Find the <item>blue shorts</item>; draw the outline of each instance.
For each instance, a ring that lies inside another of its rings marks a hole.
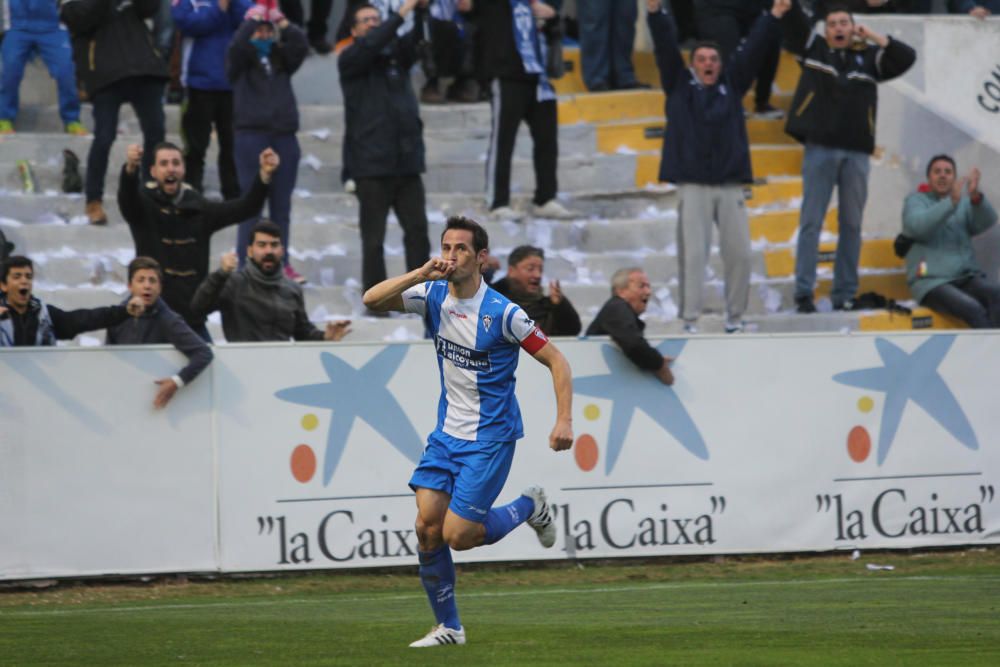
[[[467,520],[482,523],[505,484],[512,462],[516,442],[480,441],[470,441],[458,439],[435,430],[430,436],[422,457],[409,482],[411,489],[424,488],[441,491],[451,496],[449,510]]]

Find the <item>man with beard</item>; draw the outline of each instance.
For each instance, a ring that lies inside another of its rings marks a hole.
[[[194,189],[184,182],[185,170],[183,154],[176,145],[164,141],[156,146],[150,171],[153,180],[140,184],[139,168],[143,150],[138,144],[129,145],[127,152],[127,160],[121,172],[118,199],[120,211],[130,227],[137,255],[151,257],[159,262],[164,273],[162,299],[176,312],[206,341],[210,341],[203,317],[193,314],[190,304],[193,294],[208,273],[211,236],[218,230],[259,214],[268,192],[268,185],[280,162],[277,154],[269,148],[260,153],[258,174],[250,190],[240,199],[223,202],[210,202]]]
[[[32,260],[24,256],[17,255],[9,257],[3,264],[0,275],[0,347],[27,346],[55,346],[57,340],[68,340],[83,332],[115,326],[125,321],[129,315],[137,317],[143,313],[144,305],[141,299],[133,297],[124,305],[67,311],[46,304],[32,295],[34,273]]]
[[[324,332],[310,322],[305,310],[302,288],[282,272],[283,247],[281,241],[281,229],[273,222],[262,220],[252,228],[247,253],[247,262],[237,271],[238,262],[234,252],[223,255],[221,268],[209,275],[196,292],[191,304],[191,310],[201,318],[218,309],[222,316],[223,331],[228,342],[295,341],[338,341],[350,332],[350,321],[328,322]]]
[[[145,308],[142,315],[107,329],[106,344],[114,345],[171,344],[188,358],[188,364],[172,377],[155,380],[158,390],[154,400],[154,407],[159,409],[166,406],[178,389],[193,381],[208,365],[213,359],[213,353],[207,344],[175,313],[160,298],[162,287],[162,272],[158,261],[148,257],[136,257],[128,266],[128,275],[130,299],[140,298]]]
[[[660,381],[667,385],[673,385],[674,378],[669,366],[673,358],[663,355],[648,343],[643,334],[645,324],[639,317],[646,309],[651,293],[651,285],[646,273],[640,267],[621,268],[613,274],[611,282],[612,297],[604,304],[586,331],[587,336],[609,335],[622,351],[639,369],[653,372]]]
[[[540,329],[548,336],[574,336],[580,333],[582,327],[579,315],[568,299],[562,294],[559,281],[550,281],[548,297],[542,292],[541,282],[544,270],[544,250],[528,245],[516,247],[509,255],[507,275],[490,286],[510,299],[524,310]]]

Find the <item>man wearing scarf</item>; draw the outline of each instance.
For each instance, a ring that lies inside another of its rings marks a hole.
[[[338,341],[350,332],[349,321],[328,322],[325,331],[316,328],[310,321],[305,311],[302,288],[282,272],[284,249],[281,242],[281,229],[273,222],[262,220],[252,228],[244,266],[237,271],[237,260],[233,252],[223,256],[221,268],[208,276],[198,289],[192,301],[192,310],[202,318],[216,309],[221,312],[224,335],[228,342],[295,341]]]
[[[492,217],[503,220],[518,220],[524,215],[510,206],[510,183],[513,152],[518,128],[522,120],[529,125],[534,146],[533,157],[536,184],[532,212],[534,216],[548,218],[568,218],[574,215],[556,200],[557,189],[558,131],[556,94],[546,76],[545,65],[547,58],[546,42],[537,22],[556,18],[555,10],[544,2],[525,0],[461,0],[458,5],[459,11],[468,11],[480,27],[486,77],[490,80],[492,120],[492,131],[487,161],[486,182],[487,198]]]

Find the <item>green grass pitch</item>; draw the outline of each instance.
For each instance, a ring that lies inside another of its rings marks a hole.
[[[433,619],[413,569],[374,573],[330,573],[192,583],[62,585],[50,590],[6,590],[0,593],[0,665],[712,665],[1000,665],[1000,549],[951,552],[867,554],[855,562],[845,555],[793,558],[717,558],[710,562],[612,562],[513,567],[493,566],[459,567],[458,598],[469,645],[409,650],[406,645],[429,629]],[[867,563],[894,564],[894,571],[868,571]]]

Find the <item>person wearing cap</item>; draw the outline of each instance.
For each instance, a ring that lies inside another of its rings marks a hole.
[[[248,10],[229,47],[226,58],[226,74],[233,88],[233,123],[235,134],[236,169],[241,190],[244,194],[252,187],[258,168],[258,155],[269,147],[280,157],[280,165],[272,177],[268,199],[268,218],[282,229],[282,246],[290,248],[291,197],[295,187],[301,152],[296,133],[299,129],[299,112],[290,77],[299,69],[308,53],[308,43],[303,31],[289,22],[279,10],[256,5]],[[257,217],[242,222],[238,231],[236,248],[241,264],[246,260],[241,251],[248,246],[250,234]],[[285,276],[301,284],[306,280],[289,264],[287,254],[282,265]]]

